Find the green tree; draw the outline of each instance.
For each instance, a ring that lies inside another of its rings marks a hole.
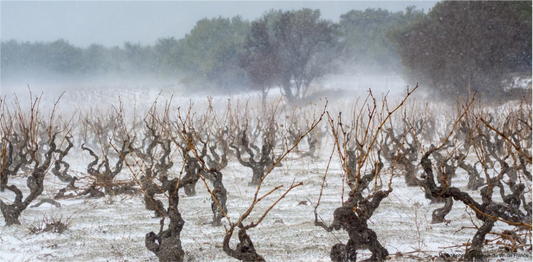
[[[153,47],[149,46],[143,46],[139,43],[133,44],[129,42],[125,42],[124,45],[125,59],[123,62],[122,66],[126,72],[138,74],[138,73],[147,74],[151,73],[156,71],[157,63],[157,59]]]
[[[522,71],[526,71],[530,72],[532,65],[532,32],[530,29],[529,32],[521,36],[520,40],[524,41],[525,44],[522,47],[522,51],[514,57],[512,61],[513,65],[513,70]],[[532,21],[532,1],[519,1],[512,4],[517,16],[524,19],[521,23],[525,30],[525,25],[522,23],[526,23],[531,29]]]
[[[247,20],[243,20],[239,15],[230,19],[221,17],[210,19],[203,19],[197,22],[196,26],[182,39],[178,43],[178,50],[173,54],[180,60],[179,65],[182,70],[190,76],[183,80],[189,84],[198,83],[203,85],[208,84],[212,87],[236,89],[246,84],[246,77],[245,73],[239,66],[238,55],[242,50],[250,24]]]
[[[79,48],[72,45],[65,40],[60,39],[55,41],[48,44],[47,49],[48,49],[47,56],[48,57],[45,61],[54,72],[59,73],[73,74],[79,72],[81,68],[82,64],[82,50]]]
[[[272,10],[259,19],[255,21],[245,46],[245,50],[243,54],[244,60],[241,65],[247,72],[256,85],[268,87],[274,83],[280,87],[283,95],[291,102],[306,97],[310,85],[312,81],[335,70],[333,63],[338,53],[336,49],[339,40],[337,32],[338,25],[328,20],[320,19],[320,10],[303,9],[302,10],[285,12]]]
[[[410,6],[406,10],[394,13],[386,10],[369,8],[363,11],[356,10],[352,10],[345,14],[341,15],[339,25],[344,44],[343,49],[343,54],[346,64],[351,65],[355,65],[355,70],[359,71],[363,70],[370,71],[399,72],[401,65],[400,58],[396,51],[396,47],[393,41],[389,39],[388,35],[390,31],[408,24],[424,15],[423,10],[416,10],[415,6]]]
[[[505,82],[511,79],[511,72],[523,70],[531,72],[531,40],[532,36],[531,23],[531,2],[509,2],[445,1],[437,3],[428,15],[416,22],[394,33],[393,37],[398,44],[398,50],[409,79],[414,82],[419,82],[423,86],[427,86],[440,95],[451,98],[466,91],[465,86],[488,96],[495,97],[505,95]]]
[[[266,98],[270,90],[278,83],[277,79],[282,75],[283,68],[279,66],[282,62],[279,55],[279,45],[274,38],[273,34],[268,34],[273,25],[270,21],[275,20],[274,16],[282,14],[280,10],[279,12],[273,12],[251,23],[251,29],[249,33],[244,47],[244,51],[240,54],[240,65],[246,72],[250,79],[250,85],[252,89],[261,92],[262,104],[266,105]]]
[[[178,44],[178,40],[173,37],[167,38],[159,38],[156,42],[154,48],[157,59],[157,66],[159,69],[159,73],[164,76],[174,76],[178,74],[180,63],[179,49]]]
[[[91,44],[89,47],[83,50],[83,58],[82,73],[86,75],[105,74],[110,72],[115,73],[119,72],[119,62],[113,55],[113,48],[107,48],[99,44]]]
[[[21,69],[23,62],[21,62],[22,57],[24,57],[24,51],[22,47],[22,43],[20,43],[13,39],[12,40],[6,41],[1,43],[1,58],[2,74],[8,74]]]
[[[69,44],[67,40],[60,39],[53,42],[44,43],[44,42],[19,42],[15,40],[10,40],[2,43],[2,54],[1,52],[3,76],[8,77],[16,73],[25,74],[40,72],[48,74],[55,73],[64,75],[71,74],[76,74],[80,72],[83,61],[82,49]]]

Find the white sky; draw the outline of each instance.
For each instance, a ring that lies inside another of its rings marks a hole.
[[[1,26],[0,37],[2,41],[13,39],[21,41],[53,41],[62,38],[79,47],[85,47],[93,43],[102,44],[106,46],[122,46],[125,41],[147,45],[154,44],[158,38],[167,37],[183,38],[195,25],[197,21],[204,18],[241,16],[245,19],[254,20],[270,9],[297,10],[303,8],[320,9],[323,18],[338,22],[340,15],[344,14],[353,9],[362,10],[369,8],[380,8],[392,11],[400,11],[411,5],[415,5],[419,9],[424,9],[426,13],[438,1],[282,1],[166,1],[162,2],[156,1],[42,1],[35,2],[7,1],[0,1],[1,15]]]

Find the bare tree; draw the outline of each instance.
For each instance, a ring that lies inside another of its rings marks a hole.
[[[491,136],[488,132],[494,132],[505,140],[506,145],[500,154],[496,154],[490,147],[488,140],[478,139],[472,139],[474,151],[476,155],[487,180],[485,185],[479,190],[481,202],[472,197],[470,193],[453,186],[445,179],[441,179],[438,186],[435,181],[435,177],[449,176],[459,164],[451,161],[452,168],[441,167],[439,164],[434,167],[430,158],[432,156],[436,159],[443,158],[437,153],[443,149],[447,139],[452,135],[453,129],[440,146],[433,146],[421,157],[421,163],[425,174],[424,189],[433,196],[462,202],[476,214],[476,218],[483,222],[482,226],[478,227],[470,246],[466,251],[465,256],[469,261],[484,259],[482,250],[486,236],[494,227],[496,221],[500,221],[512,226],[531,229],[531,202],[528,203],[524,197],[525,191],[525,185],[517,182],[519,178],[523,181],[531,181],[519,162],[514,160],[514,167],[510,166],[507,160],[523,157],[525,162],[531,164],[531,152],[522,148],[526,142],[519,139],[513,140],[512,136],[520,137],[527,136],[531,132],[531,128],[524,129],[518,128],[520,121],[516,118],[501,130],[496,129],[492,124],[485,120],[485,116],[481,114],[475,115],[471,108],[474,98],[465,106],[463,114],[455,121],[454,128],[458,126],[464,115],[472,114],[471,119],[476,119],[475,128],[470,133],[481,138],[487,138]],[[498,188],[503,202],[498,202],[494,197],[494,188]],[[447,156],[446,159],[452,159],[454,156]],[[528,123],[532,120],[521,119]],[[508,189],[511,194],[505,194]],[[435,168],[442,171],[435,172]],[[513,119],[509,115],[507,119]],[[506,176],[508,180],[504,180]]]
[[[7,203],[0,199],[0,209],[7,226],[16,224],[20,224],[19,218],[21,214],[30,204],[34,200],[41,195],[44,189],[44,180],[46,175],[51,167],[55,153],[66,154],[67,150],[59,151],[56,142],[56,137],[62,133],[62,130],[56,129],[57,121],[55,114],[55,110],[59,99],[55,104],[48,121],[44,126],[47,132],[40,132],[43,126],[39,123],[44,119],[41,113],[40,103],[42,97],[33,98],[30,92],[31,106],[27,112],[21,108],[20,104],[15,104],[12,115],[6,114],[4,106],[2,114],[5,117],[13,117],[13,119],[1,123],[12,123],[14,126],[3,127],[3,143],[12,139],[6,136],[15,134],[13,133],[4,133],[7,130],[21,134],[21,139],[25,141],[18,145],[16,154],[25,160],[30,159],[31,166],[29,168],[26,185],[31,192],[24,198],[23,192],[14,184],[8,184],[7,175],[17,173],[22,162],[17,163],[13,163],[13,156],[14,154],[12,145],[8,146],[10,152],[2,154],[2,163],[9,163],[9,165],[3,164],[3,174],[6,178],[3,182],[5,188],[15,194],[15,198],[11,204]],[[43,138],[39,134],[46,134]],[[64,130],[69,130],[66,126]]]
[[[383,111],[379,112],[376,101],[371,92],[358,113],[354,113],[354,117],[351,124],[343,124],[340,112],[336,123],[329,115],[329,121],[335,140],[335,148],[340,157],[345,175],[343,179],[346,179],[349,186],[349,197],[347,201],[343,201],[343,205],[334,211],[332,224],[328,226],[323,222],[318,220],[318,214],[317,209],[320,203],[320,196],[315,207],[315,225],[323,228],[327,231],[345,229],[350,237],[346,244],[340,243],[333,246],[330,252],[331,261],[357,261],[357,249],[369,249],[373,255],[364,261],[385,261],[390,252],[378,241],[377,234],[368,227],[368,221],[380,204],[392,191],[392,174],[387,190],[383,190],[377,183],[380,173],[384,166],[381,159],[381,151],[376,149],[375,145],[378,138],[382,136],[384,126],[393,113],[401,107],[412,92],[418,88],[414,88],[397,107],[389,111],[385,101],[382,107]],[[321,197],[327,173],[325,173],[320,195]],[[375,160],[370,165],[366,164],[372,156]],[[372,167],[371,172],[365,172],[364,167]],[[397,162],[390,164],[393,170]],[[373,183],[373,190],[369,187]],[[366,189],[369,193],[365,194]]]

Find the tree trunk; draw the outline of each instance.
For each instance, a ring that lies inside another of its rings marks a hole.
[[[480,227],[474,236],[472,240],[472,244],[470,248],[466,250],[465,259],[467,261],[486,261],[486,257],[483,256],[482,250],[485,238],[485,237],[490,231],[493,227],[495,223],[495,220],[489,218],[485,218],[484,224]]]
[[[294,95],[293,95],[290,83],[289,84],[285,84],[282,86],[283,92],[284,90],[284,95],[287,99],[289,102],[293,102],[295,99]]]
[[[417,170],[412,166],[414,165],[405,165],[406,172],[405,177],[405,182],[408,187],[416,187],[423,183],[423,181],[419,181],[415,176],[416,172],[413,171]],[[409,170],[410,169],[412,170]]]
[[[262,168],[253,168],[253,172],[252,181],[247,185],[251,186],[255,186],[259,185],[260,182],[264,175],[264,172]]]
[[[445,216],[451,211],[453,204],[453,198],[450,197],[445,199],[445,205],[441,208],[435,209],[432,214],[432,224],[445,222]]]
[[[195,188],[195,184],[188,184],[184,186],[184,190],[186,195],[189,196],[195,196],[196,194]]]
[[[261,100],[262,102],[262,106],[263,112],[266,112],[266,98],[268,94],[268,93],[263,87]]]
[[[170,220],[169,227],[165,230],[156,235],[153,231],[145,235],[145,247],[156,255],[159,259],[159,261],[171,261],[180,262],[184,260],[185,253],[181,245],[180,234],[185,223],[178,210],[178,203],[179,199],[178,194],[174,194],[169,201],[168,216]]]
[[[0,200],[0,209],[5,220],[6,224],[6,226],[16,225],[20,225],[21,224],[19,220],[18,219],[20,215],[22,210],[21,211],[17,204],[8,205],[4,203],[4,202]]]

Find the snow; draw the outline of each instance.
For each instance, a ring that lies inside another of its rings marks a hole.
[[[144,235],[151,231],[159,232],[159,219],[152,217],[154,212],[145,210],[141,196],[118,195],[97,199],[70,199],[60,200],[62,207],[58,208],[46,203],[37,208],[28,208],[21,216],[22,226],[2,227],[0,234],[2,261],[157,261],[156,256],[144,247]],[[323,161],[310,164],[306,159],[292,165],[299,167],[299,171],[281,169],[273,172],[267,180],[261,192],[266,192],[278,185],[289,186],[293,180],[301,181],[305,184],[293,190],[275,207],[258,227],[248,231],[258,252],[270,261],[329,261],[329,248],[340,241],[345,242],[349,239],[344,231],[334,231],[330,233],[314,225],[314,206],[318,198],[320,186],[327,162]],[[406,188],[402,177],[393,178],[394,190],[382,203],[370,220],[369,226],[376,231],[379,239],[390,252],[393,260],[413,259],[405,256],[394,256],[396,252],[406,253],[421,250],[411,254],[425,260],[431,255],[436,255],[442,251],[452,254],[464,254],[464,248],[445,248],[468,242],[475,232],[474,228],[457,231],[462,227],[473,227],[470,218],[475,216],[461,202],[455,202],[452,211],[446,218],[452,221],[448,224],[430,224],[432,210],[441,205],[430,205],[419,188]],[[181,234],[182,245],[187,254],[186,261],[235,261],[221,250],[225,227],[213,227],[209,224],[212,218],[210,197],[200,181],[197,185],[197,196],[188,197],[181,193],[180,211],[186,223]],[[223,170],[225,186],[229,192],[228,201],[229,216],[234,222],[252,200],[255,189],[247,185],[251,175],[248,169],[233,164]],[[330,225],[334,209],[341,205],[340,194],[342,185],[339,178],[340,171],[339,167],[331,169],[318,211],[321,219]],[[28,226],[38,224],[44,216],[65,217],[73,216],[69,230],[62,234],[53,233],[29,234]],[[256,221],[282,192],[278,192],[260,203],[247,221]],[[47,179],[45,196],[50,197],[58,181],[50,174]],[[495,230],[500,232],[509,226],[498,222]],[[369,251],[359,251],[359,258],[370,256]],[[505,258],[505,261],[521,261],[513,258]],[[304,200],[308,205],[299,205]]]
[[[22,225],[6,227],[3,218],[0,223],[0,261],[157,261],[157,257],[144,247],[144,236],[151,231],[159,232],[159,218],[153,218],[153,212],[145,209],[141,195],[117,195],[98,199],[78,197],[60,200],[61,208],[45,203],[39,207],[25,209],[20,218]],[[253,241],[258,254],[262,255],[267,261],[330,261],[329,252],[334,244],[348,241],[347,233],[342,230],[328,233],[323,228],[314,226],[314,209],[317,202],[332,146],[331,138],[321,147],[319,159],[300,158],[295,154],[290,154],[281,168],[275,168],[263,184],[260,195],[280,185],[285,186],[259,203],[245,223],[256,221],[293,182],[303,182],[303,185],[294,189],[274,207],[260,225],[247,231]],[[389,252],[392,261],[428,260],[442,252],[459,256],[464,255],[465,247],[460,245],[470,241],[476,231],[473,227],[481,224],[470,209],[460,202],[455,201],[451,213],[446,216],[450,223],[431,224],[431,212],[443,204],[430,204],[419,187],[406,187],[403,176],[397,175],[392,178],[393,192],[383,201],[370,220],[369,227],[375,231],[379,240]],[[179,208],[185,222],[181,235],[182,246],[186,253],[185,261],[236,261],[222,252],[222,241],[225,234],[224,226],[215,228],[210,224],[212,217],[210,196],[200,179],[196,187],[197,196],[188,197],[181,191]],[[225,186],[228,192],[228,214],[233,223],[249,207],[256,189],[247,185],[251,177],[251,170],[242,166],[233,158],[223,171]],[[79,108],[96,105],[82,104],[79,100],[97,101],[120,97],[132,111],[134,100],[137,107],[148,107],[160,93],[152,90],[124,92],[119,89],[103,89],[72,94],[67,93],[61,106],[65,111],[75,105]],[[333,219],[333,211],[342,204],[342,171],[336,153],[330,167],[318,210],[319,218],[329,225]],[[59,218],[63,221],[70,220],[69,229],[62,234],[50,233],[31,234],[28,227],[38,225],[46,217]],[[85,174],[88,155],[80,151],[66,156],[73,173]],[[49,198],[66,185],[49,173],[46,178],[45,190],[41,198]],[[531,261],[531,251],[520,251],[497,261]],[[194,98],[176,97],[173,102],[186,107],[191,102],[206,106],[206,98]],[[453,180],[454,185],[466,191],[467,173],[460,173]],[[487,254],[504,254],[493,245],[487,245],[483,251]],[[498,232],[514,228],[498,221],[493,231]],[[25,185],[25,178],[19,175],[9,181],[17,185]],[[6,191],[0,194],[2,201],[11,202],[14,195]],[[119,179],[131,179],[131,172],[125,167]],[[159,99],[164,103],[173,92],[165,90]],[[380,173],[384,184],[391,178],[386,169]],[[224,105],[228,97],[215,97],[214,103]],[[367,250],[360,250],[358,258],[368,258],[371,253]],[[239,96],[242,102],[253,96]],[[235,233],[231,245],[236,245]],[[479,200],[479,192],[472,194]],[[21,186],[26,195],[28,188]],[[226,227],[229,223],[224,219],[223,223]],[[106,108],[104,103],[96,106]],[[83,180],[76,184],[83,186]],[[488,235],[487,240],[496,236]]]

